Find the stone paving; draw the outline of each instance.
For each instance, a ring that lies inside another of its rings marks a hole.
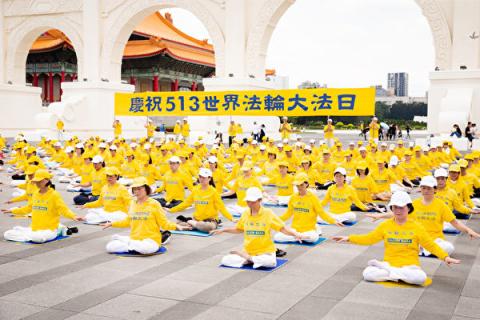
[[[448,267],[435,259],[421,258],[422,267],[434,281],[428,288],[390,288],[362,281],[362,271],[369,259],[382,257],[383,244],[368,247],[335,243],[330,240],[316,247],[278,246],[288,252],[288,263],[272,273],[219,268],[221,257],[233,249],[241,248],[243,236],[226,234],[205,238],[177,235],[173,235],[166,254],[139,258],[119,257],[105,253],[105,246],[113,233],[128,234],[128,229],[107,229],[64,220],[66,225],[79,227],[80,233],[63,240],[40,245],[17,244],[0,240],[0,319],[75,319],[102,320],[109,319],[373,319],[480,319],[480,240],[471,240],[464,235],[447,237],[457,247],[453,257],[463,260],[461,265]],[[343,228],[327,226],[321,228],[325,237],[338,234],[363,233],[373,229],[377,223],[359,214],[359,223],[352,227]],[[0,233],[16,225],[29,225],[29,219],[0,215]],[[12,195],[6,174],[0,173],[0,179],[3,183],[0,202],[4,203]],[[65,192],[65,185],[57,183],[57,187],[68,204],[72,203],[73,193]],[[473,228],[480,231],[480,218],[476,217],[466,223]],[[82,215],[87,213],[71,205],[72,210]],[[174,220],[175,215],[168,214],[169,219]],[[284,209],[275,209],[280,214]]]

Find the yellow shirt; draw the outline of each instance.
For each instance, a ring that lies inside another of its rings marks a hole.
[[[93,166],[90,162],[90,164],[85,164],[85,163],[79,168],[78,173],[79,177],[80,176],[82,185],[83,184],[92,182],[91,181],[91,175],[94,170]]]
[[[373,123],[373,122],[369,124],[370,131],[369,129],[369,135],[371,139],[378,139],[379,133],[379,124],[377,123]]]
[[[215,185],[217,192],[221,194],[223,192],[223,188],[226,183],[227,176],[226,172],[221,169],[218,168],[214,171],[212,171],[213,181]]]
[[[10,202],[16,203],[14,202],[28,201],[30,204],[33,194],[39,191],[38,190],[37,185],[32,182],[28,180],[27,180],[25,184],[25,193],[21,195],[10,200]]]
[[[468,187],[464,182],[460,180],[454,181],[448,178],[447,183],[447,187],[452,188],[457,194],[457,195],[465,205],[471,208],[475,207],[474,203],[473,202],[470,197],[470,193],[469,192]]]
[[[276,186],[277,190],[277,196],[290,196],[294,193],[293,186],[293,182],[294,178],[291,174],[287,174],[283,177],[278,173],[275,177],[269,180],[268,184],[273,184]]]
[[[130,161],[132,162],[127,161],[122,164],[121,169],[121,176],[128,179],[132,179],[138,177],[140,174],[140,168],[138,162],[135,160]]]
[[[355,191],[352,186],[345,185],[341,188],[338,188],[337,185],[331,185],[328,189],[325,197],[321,203],[323,207],[324,205],[330,204],[329,212],[336,214],[342,214],[351,211],[352,201],[356,206],[365,211],[367,208],[358,198]]]
[[[90,177],[90,181],[92,185],[92,190],[91,192],[93,196],[99,196],[103,187],[106,183],[106,177],[104,168],[103,168],[99,170],[98,171],[94,169],[91,173]]]
[[[193,187],[192,180],[182,171],[178,170],[178,171],[174,173],[170,170],[165,173],[165,174],[162,180],[163,182],[162,186],[156,190],[159,192],[166,191],[166,195],[165,198],[167,202],[174,200],[178,200],[183,201],[185,198],[185,187],[192,191]]]
[[[177,225],[166,218],[165,213],[160,204],[155,200],[149,197],[144,203],[140,204],[135,200],[129,210],[127,218],[121,221],[113,222],[112,227],[131,227],[130,236],[131,240],[137,240],[152,239],[160,245],[162,244],[162,240],[160,230],[175,230]]]
[[[370,174],[373,179],[377,189],[377,192],[385,192],[390,191],[390,186],[391,184],[395,184],[398,179],[397,178],[393,172],[388,169],[384,168],[380,174],[380,170],[372,170],[371,174]]]
[[[282,139],[289,138],[292,130],[291,125],[288,123],[282,123],[280,127],[280,130]]]
[[[150,121],[147,125],[147,137],[149,138],[153,137],[155,129],[156,129],[156,126],[151,122]]]
[[[116,138],[120,136],[122,133],[122,127],[121,123],[118,123],[114,124],[114,135]]]
[[[181,211],[185,209],[194,204],[195,210],[193,214],[193,218],[198,221],[202,221],[210,219],[218,220],[218,212],[221,212],[223,216],[230,220],[234,220],[232,216],[227,210],[218,192],[211,186],[208,187],[207,190],[203,190],[200,185],[195,187],[189,197],[183,202],[177,206],[171,209],[171,212],[176,212]]]
[[[247,205],[246,201],[244,200],[245,198],[247,189],[251,187],[257,187],[261,190],[263,190],[263,188],[261,184],[255,176],[252,176],[248,178],[246,178],[242,175],[236,179],[234,184],[231,189],[236,192],[238,205],[246,207]]]
[[[457,193],[452,189],[448,187],[446,187],[442,189],[436,189],[435,194],[435,198],[442,200],[450,209],[454,209],[460,213],[469,214],[471,210],[463,204],[461,200],[458,197]]]
[[[334,137],[334,131],[335,127],[332,125],[325,125],[324,128],[324,138],[327,139],[333,139]]]
[[[276,176],[278,167],[278,164],[276,160],[272,161],[274,162],[266,161],[263,166],[262,175],[264,175],[270,179],[272,179]]]
[[[148,185],[153,185],[156,181],[161,179],[161,176],[156,168],[152,165],[149,165],[145,166],[145,165],[140,168],[140,170],[139,175],[144,177],[147,179]]]
[[[112,186],[107,183],[102,189],[100,194],[99,199],[93,202],[87,203],[84,206],[88,208],[93,208],[104,207],[105,212],[113,212],[118,211],[127,212],[131,201],[131,197],[126,188],[122,185],[116,183]]]
[[[177,135],[181,133],[181,125],[178,123],[176,123],[174,127],[173,132],[176,136]]]
[[[106,166],[111,167],[115,167],[119,169],[119,171],[121,167],[124,161],[125,161],[123,157],[117,152],[114,157],[110,155],[106,161]]]
[[[228,135],[232,137],[235,137],[236,135],[236,126],[237,125],[233,124],[234,125],[230,124],[228,130]]]
[[[394,267],[401,267],[413,265],[419,266],[419,246],[421,246],[429,251],[443,261],[449,255],[437,245],[422,226],[409,217],[406,223],[402,225],[396,224],[393,219],[386,220],[379,225],[370,233],[363,235],[349,235],[349,241],[355,244],[366,245],[371,245],[383,240],[384,242],[384,260]]]
[[[181,127],[182,131],[180,132],[182,132],[182,136],[185,137],[189,137],[190,131],[190,127],[188,123],[184,123],[183,125],[182,123],[182,129]]]
[[[287,221],[293,215],[292,228],[299,232],[316,231],[317,216],[322,218],[325,221],[331,224],[335,224],[335,220],[329,215],[325,213],[318,198],[312,192],[308,191],[305,196],[301,196],[297,193],[291,196],[287,211],[280,217],[283,221]]]
[[[320,184],[324,184],[328,181],[332,181],[333,179],[333,173],[337,166],[338,165],[334,163],[329,161],[328,163],[324,163],[323,161],[317,161],[313,166],[313,168],[317,170],[318,174],[318,181]]]
[[[378,192],[377,189],[376,185],[372,177],[371,176],[367,176],[363,179],[357,176],[358,177],[353,178],[351,184],[351,186],[355,189],[358,199],[364,203],[368,203],[373,202],[373,200],[372,195]]]
[[[46,193],[42,194],[39,192],[35,192],[32,197],[32,200],[24,207],[12,209],[12,213],[16,215],[24,215],[31,212],[32,216],[31,227],[32,231],[47,230],[56,230],[59,225],[61,215],[67,218],[74,219],[75,215],[67,206],[58,192],[50,188]]]
[[[419,223],[423,225],[428,234],[434,239],[440,238],[444,240],[443,227],[443,222],[450,222],[456,219],[452,212],[442,200],[436,198],[428,205],[424,205],[421,198],[413,201],[414,211],[409,215]]]
[[[403,162],[399,165],[405,172],[405,173],[408,178],[408,179],[413,180],[422,176],[422,173],[420,169],[416,164],[411,161],[409,163]]]
[[[280,231],[284,226],[284,222],[268,208],[261,207],[257,215],[253,217],[249,208],[243,213],[236,225],[237,229],[244,231],[244,250],[250,255],[258,255],[275,253],[277,251],[271,236],[271,230]]]

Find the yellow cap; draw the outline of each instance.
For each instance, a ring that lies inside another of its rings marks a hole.
[[[30,154],[31,153],[35,152],[36,150],[37,149],[32,146],[30,146],[26,149],[26,153]]]
[[[37,171],[38,167],[34,165],[30,165],[32,166],[28,166],[25,171],[25,174],[28,175],[34,174]]]
[[[281,166],[288,167],[288,163],[285,161],[279,161],[277,165],[280,167]]]
[[[397,144],[403,144],[404,143],[403,140],[399,140],[398,139]]]
[[[415,151],[422,151],[422,149],[420,145],[416,145],[414,148]]]
[[[304,157],[301,161],[301,163],[309,163],[311,160],[310,159],[305,157],[305,159]]]
[[[133,151],[130,150],[125,153],[125,157],[127,157],[134,156],[134,155]]]
[[[296,185],[300,185],[306,182],[308,182],[309,178],[308,178],[307,174],[306,174],[302,172],[302,173],[297,174],[294,178],[293,184]]]
[[[404,155],[407,156],[412,156],[413,155],[411,151],[409,150],[405,152]]]
[[[450,165],[449,170],[449,172],[460,172],[461,170],[460,166],[456,164],[452,165]]]
[[[362,146],[363,145],[363,141],[358,141],[357,144],[358,146]]]
[[[365,170],[369,167],[368,166],[365,162],[359,162],[361,163],[357,164],[356,169],[359,170]]]
[[[458,165],[462,168],[467,168],[468,166],[468,161],[464,159],[462,159],[458,161]]]
[[[85,152],[82,156],[83,159],[87,159],[88,158],[92,159],[93,157],[93,155],[91,153],[87,152]]]
[[[116,176],[120,175],[120,172],[118,168],[114,167],[107,167],[105,170],[105,174],[111,176]]]
[[[138,177],[134,179],[133,180],[131,187],[134,188],[144,186],[144,185],[148,185],[148,182],[146,178],[144,177]]]
[[[36,171],[33,179],[32,180],[33,182],[37,182],[45,179],[49,179],[49,181],[52,177],[52,176],[47,170],[43,169],[40,169]]]
[[[330,150],[328,148],[324,148],[322,151],[323,154],[330,154]]]
[[[283,149],[284,149],[285,153],[286,152],[292,151],[292,147],[288,145],[285,145]]]
[[[472,160],[472,162],[475,158],[475,155],[473,154],[468,154],[466,155],[465,155],[464,159],[468,160]]]

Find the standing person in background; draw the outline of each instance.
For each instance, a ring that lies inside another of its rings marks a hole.
[[[263,123],[260,128],[259,139],[259,143],[261,143],[266,135],[265,129],[266,131],[266,127]]]
[[[122,132],[122,126],[119,120],[115,120],[112,126],[114,130],[114,135],[115,139],[117,139],[121,136]]]
[[[260,138],[260,132],[261,128],[260,127],[255,120],[253,124],[253,129],[252,133],[253,139],[254,140],[258,142],[260,142],[259,136]]]
[[[469,141],[470,145],[469,146],[471,149],[473,142],[472,127],[472,123],[470,122],[469,121],[465,129],[465,136]]]
[[[173,132],[173,133],[175,136],[177,140],[179,140],[181,133],[181,121],[179,120],[177,120],[174,127]]]
[[[156,127],[151,119],[148,119],[146,124],[145,127],[147,130],[147,137],[148,139],[153,138]]]
[[[366,139],[365,133],[364,129],[365,131],[365,125],[363,121],[361,121],[359,126],[360,132],[359,136],[364,137]]]
[[[282,120],[283,122],[281,123],[279,133],[280,131],[282,140],[285,139],[289,139],[290,135],[292,131],[291,125],[288,123],[288,119],[287,117],[283,117]]]
[[[64,122],[59,118],[57,121],[56,125],[58,133],[58,139],[59,141],[63,141],[64,126]]]
[[[181,133],[183,137],[186,142],[187,143],[188,143],[188,139],[190,134],[190,127],[188,121],[187,123],[187,118],[184,118],[183,121]]]
[[[328,119],[327,121],[327,125],[324,128],[324,138],[326,141],[329,148],[330,148],[333,146],[334,142],[334,133],[335,127],[334,127],[332,119]]]
[[[230,124],[228,129],[229,141],[229,146],[231,146],[233,142],[234,138],[235,140],[237,128],[235,123],[232,119],[230,122]]]
[[[410,128],[409,124],[407,124],[406,127],[407,136],[406,137],[407,139],[411,139],[410,135],[411,127]]]
[[[369,125],[370,133],[370,139],[373,139],[375,143],[378,143],[379,133],[379,129],[380,127],[378,123],[378,119],[377,117],[373,117],[372,120]]]

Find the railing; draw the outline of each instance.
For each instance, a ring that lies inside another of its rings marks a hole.
[[[75,64],[65,62],[61,63],[56,62],[58,63],[43,63],[27,64],[26,67],[26,72],[29,73],[46,73],[50,72],[55,73],[59,73],[63,71],[69,73],[76,73],[77,71],[77,65]]]

